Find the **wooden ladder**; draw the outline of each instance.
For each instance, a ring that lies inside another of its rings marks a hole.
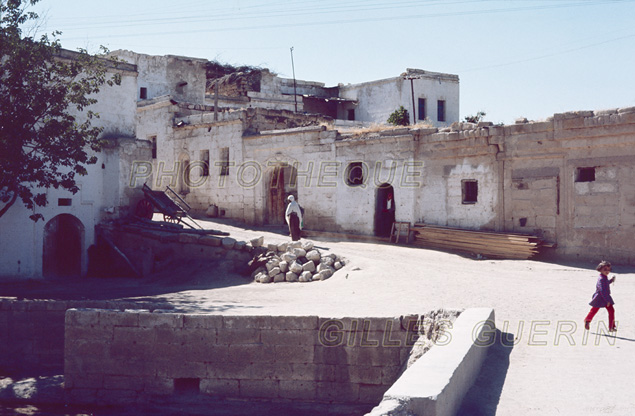
[[[390,242],[393,242],[393,237],[395,243],[399,243],[400,239],[402,235],[402,231],[405,231],[406,243],[410,242],[409,241],[410,229],[410,222],[401,222],[395,221],[392,225],[390,238]]]

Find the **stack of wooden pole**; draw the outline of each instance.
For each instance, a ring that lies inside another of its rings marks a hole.
[[[540,238],[531,235],[499,232],[475,231],[423,224],[416,224],[410,229],[415,232],[414,245],[421,247],[468,252],[481,255],[490,258],[513,259],[529,259],[538,253],[543,242]]]

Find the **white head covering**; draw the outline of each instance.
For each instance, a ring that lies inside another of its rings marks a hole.
[[[287,222],[288,225],[289,223],[289,219],[292,212],[296,213],[300,221],[300,224],[302,224],[302,213],[299,205],[295,200],[294,196],[293,195],[289,195],[287,199],[288,199],[289,203],[285,212],[285,218]]]

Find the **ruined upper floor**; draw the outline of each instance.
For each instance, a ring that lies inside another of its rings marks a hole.
[[[128,51],[119,50],[110,53],[129,63],[137,66],[138,100],[143,101],[166,95],[176,101],[199,105],[214,106],[217,110],[248,108],[261,108],[322,115],[352,125],[385,123],[392,112],[402,106],[408,110],[411,118],[411,124],[423,123],[439,127],[445,127],[459,120],[459,80],[457,75],[439,73],[415,69],[408,69],[398,76],[359,84],[341,84],[327,88],[324,83],[280,77],[268,69],[248,66],[237,67],[203,59],[171,55],[161,56],[146,55]]]

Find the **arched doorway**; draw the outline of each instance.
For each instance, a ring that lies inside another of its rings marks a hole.
[[[84,227],[80,220],[74,216],[69,214],[60,214],[49,221],[44,227],[43,252],[43,277],[77,277],[81,276],[82,266],[82,249],[84,242]]]
[[[268,175],[267,181],[268,190],[266,223],[272,225],[282,225],[286,224],[284,215],[286,210],[287,200],[288,195],[294,195],[297,199],[297,170],[293,167],[285,163],[281,163],[272,168]]]
[[[394,189],[389,183],[383,183],[377,188],[376,199],[374,229],[376,236],[385,237],[389,237],[392,225],[395,220],[395,208]]]

